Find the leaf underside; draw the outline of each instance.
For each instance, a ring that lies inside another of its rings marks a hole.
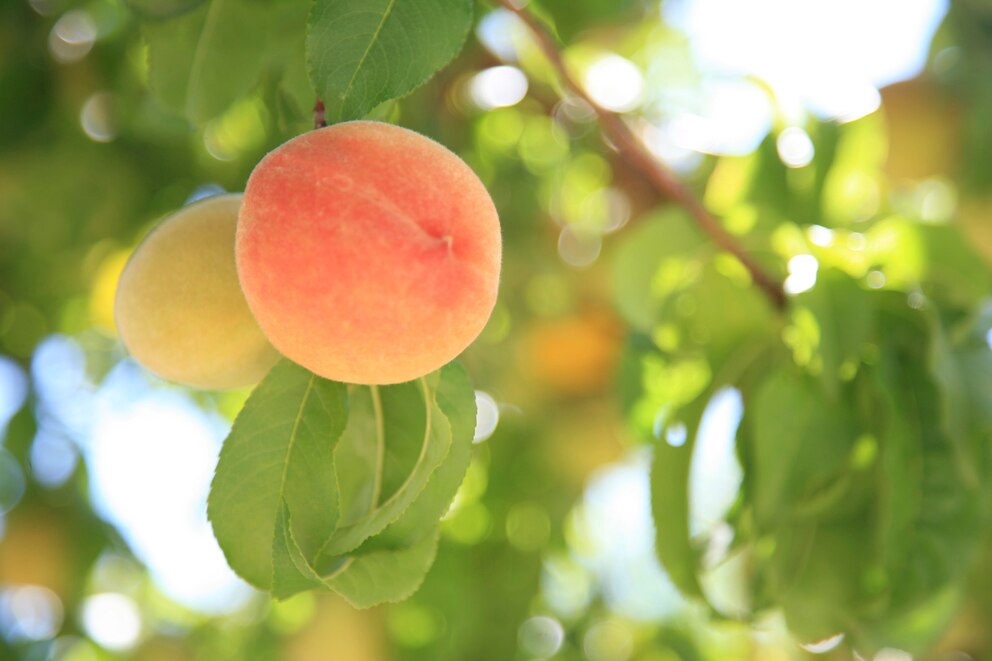
[[[218,540],[232,568],[249,582],[281,599],[317,586],[336,591],[358,608],[403,599],[418,588],[434,560],[438,537],[438,523],[459,486],[469,463],[475,416],[474,392],[462,366],[451,363],[437,374],[396,386],[348,386],[323,379],[286,360],[277,365],[250,397],[223,447],[207,508]]]

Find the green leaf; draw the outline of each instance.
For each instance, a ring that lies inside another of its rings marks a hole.
[[[686,428],[686,442],[679,447],[672,446],[663,439],[656,443],[650,476],[652,513],[656,532],[656,550],[660,560],[671,581],[684,595],[704,598],[698,579],[699,561],[697,552],[691,544],[689,521],[689,478],[691,461],[696,434],[712,390],[708,391],[681,410],[666,429],[666,434],[672,425],[681,423]]]
[[[437,403],[449,422],[452,434],[451,447],[446,458],[431,476],[427,486],[410,507],[381,533],[370,539],[362,548],[373,548],[406,546],[428,533],[446,512],[463,479],[471,459],[476,416],[476,408],[474,390],[466,370],[456,361],[442,368],[440,382],[436,393]]]
[[[395,550],[379,550],[350,557],[339,573],[324,582],[356,608],[367,608],[383,602],[396,602],[407,598],[419,588],[433,563],[437,549],[439,530],[436,526],[433,530],[408,547]]]
[[[144,25],[144,34],[149,46],[149,84],[152,91],[167,107],[195,123],[203,123],[219,115],[258,85],[265,71],[274,68],[282,72],[293,69],[291,59],[302,37],[308,4],[305,0],[282,0],[278,2],[261,2],[250,0],[210,0],[202,6],[169,20],[149,22]]]
[[[753,442],[748,450],[751,463],[751,496],[757,524],[761,530],[769,530],[791,518],[804,509],[820,507],[824,490],[829,491],[843,473],[857,434],[846,404],[826,397],[814,379],[789,369],[772,373],[758,389],[749,405],[751,410],[748,416]]]
[[[890,571],[897,576],[893,582],[894,598],[906,608],[939,589],[967,566],[967,559],[975,547],[979,505],[974,483],[965,472],[971,466],[958,460],[958,447],[945,433],[946,425],[939,387],[928,369],[927,355],[930,349],[932,327],[921,313],[904,306],[891,306],[880,317],[883,324],[880,330],[887,338],[876,375],[882,407],[877,416],[888,425],[882,456],[886,479],[881,482],[879,503],[880,539]]]
[[[871,594],[865,594],[863,578],[872,559],[865,540],[870,533],[870,522],[865,516],[841,521],[810,520],[780,528],[775,535],[774,555],[764,569],[775,604],[783,609],[790,632],[804,642],[814,642],[842,632],[850,634],[863,628],[864,613],[874,606]]]
[[[711,251],[705,245],[684,211],[671,209],[643,220],[620,238],[612,256],[613,295],[620,314],[637,330],[649,333],[660,320],[662,308],[667,297],[698,277],[697,257],[710,257]]]
[[[277,510],[276,525],[272,548],[273,576],[271,588],[272,595],[277,599],[285,599],[297,593],[323,585],[321,581],[304,557],[302,552],[292,533],[291,526],[292,518],[285,500]]]
[[[988,475],[990,463],[989,440],[992,435],[992,381],[988,377],[992,372],[992,352],[989,347],[988,338],[992,328],[992,308],[987,304],[971,317],[952,325],[938,318],[937,311],[928,306],[932,338],[930,361],[931,373],[940,390],[945,428],[945,432],[955,445],[963,473],[972,485],[976,485]]]
[[[872,258],[886,274],[886,287],[912,291],[921,288],[928,297],[949,307],[959,306],[969,308],[988,296],[992,283],[992,277],[987,267],[955,226],[927,224],[893,216],[877,222],[867,233],[869,245],[874,246]]]
[[[759,338],[739,347],[735,353],[721,356],[724,361],[715,363],[715,374],[705,376],[705,388],[696,398],[682,406],[667,419],[660,440],[656,443],[650,477],[652,513],[656,534],[656,551],[673,584],[685,595],[699,597],[706,600],[699,583],[699,555],[690,538],[690,517],[689,484],[691,463],[697,435],[704,415],[712,397],[722,388],[728,385],[739,387],[752,381],[752,371],[763,365],[769,349],[767,338]],[[685,441],[682,445],[673,445],[667,441],[669,434],[677,424],[684,427]],[[743,421],[738,429],[743,429]]]
[[[992,277],[988,268],[962,233],[954,225],[934,225],[921,223],[915,228],[926,255],[926,279],[931,296],[950,304],[955,304],[968,307],[987,297],[992,289]]]
[[[808,364],[814,366],[813,372],[819,374],[829,395],[836,398],[841,380],[849,380],[854,377],[873,327],[873,308],[870,292],[863,289],[852,279],[843,272],[833,269],[825,269],[818,274],[817,283],[812,289],[797,296],[793,304],[794,315],[801,310],[809,310],[816,324],[815,331],[816,338],[795,338],[796,343],[805,340],[811,344]],[[802,325],[798,324],[792,328],[794,333],[802,333]],[[805,348],[806,342],[794,345],[794,351]]]
[[[178,16],[202,4],[206,0],[125,0],[125,4],[140,16],[151,19],[166,19]]]
[[[338,593],[357,608],[367,608],[380,603],[400,601],[414,593],[422,583],[434,560],[440,531],[436,524],[419,539],[399,548],[361,552],[338,558],[322,577],[305,559],[292,532],[291,517],[287,506],[281,510],[279,534],[276,546],[278,589],[273,591],[276,598],[284,598],[302,590],[322,586]]]
[[[334,455],[334,469],[340,494],[341,516],[338,528],[322,547],[314,565],[323,575],[326,564],[336,562],[336,558],[356,548],[369,537],[378,533],[400,516],[424,490],[432,474],[448,454],[452,441],[451,426],[438,405],[426,378],[417,381],[389,386],[353,387],[350,400],[352,413]]]
[[[406,95],[427,81],[460,51],[472,23],[472,0],[315,0],[308,22],[307,58],[311,82],[324,102],[329,123],[360,118],[384,101]]]
[[[237,418],[220,454],[208,501],[208,515],[219,543],[232,569],[250,583],[266,590],[272,586],[274,573],[273,546],[279,524],[279,512],[285,502],[293,513],[293,526],[304,552],[315,553],[318,546],[336,528],[338,504],[333,467],[333,451],[348,418],[345,386],[323,379],[284,359],[275,367],[251,395]]]
[[[929,324],[930,341],[928,361],[929,373],[936,387],[943,432],[952,445],[959,471],[969,486],[975,488],[980,484],[986,452],[984,445],[985,436],[981,417],[987,408],[988,400],[982,401],[992,362],[992,356],[983,334],[981,338],[967,337],[956,347],[948,331],[937,316],[936,311],[928,307],[923,310]],[[972,381],[973,377],[981,375],[977,383]]]

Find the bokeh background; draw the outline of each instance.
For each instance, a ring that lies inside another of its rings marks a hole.
[[[132,7],[122,0],[2,0],[0,24],[0,658],[74,661],[207,659],[486,660],[555,658],[600,661],[851,658],[842,636],[822,641],[794,640],[774,609],[747,623],[719,619],[680,597],[655,558],[647,474],[654,437],[639,433],[646,400],[658,408],[679,395],[679,383],[661,380],[643,397],[644,348],[669,343],[673,329],[655,323],[635,282],[659,277],[656,247],[665,245],[673,209],[602,140],[590,108],[562,95],[553,72],[511,12],[479,2],[475,29],[459,59],[413,95],[379,110],[378,115],[434,137],[461,155],[486,182],[500,211],[506,248],[501,300],[485,333],[462,358],[478,387],[479,421],[472,467],[443,525],[438,558],[421,590],[409,601],[358,612],[330,594],[306,593],[279,604],[247,587],[228,570],[205,518],[205,498],[220,445],[247,392],[193,392],[161,382],[128,359],[114,334],[113,299],[117,277],[132,248],[161,216],[193,200],[222,191],[239,191],[260,156],[307,126],[273,106],[264,86],[203,127],[194,128],[159,105],[147,90],[147,53]],[[822,254],[856,268],[870,227],[893,214],[958,227],[974,251],[975,295],[986,296],[992,232],[992,2],[969,0],[533,0],[530,8],[554,24],[571,66],[598,104],[626,115],[655,156],[684,178],[735,235],[766,232],[765,261],[781,264],[790,295],[814,286]],[[720,540],[743,475],[733,449],[741,398],[727,390],[707,409],[692,469],[693,530]],[[992,659],[992,554],[987,546],[939,638],[920,659]],[[732,573],[717,566],[706,581],[712,598],[730,613],[741,600]],[[879,661],[914,659],[908,651],[887,648],[874,656]],[[870,287],[884,287],[885,271],[862,273]],[[913,252],[893,256],[897,268],[914,269]]]

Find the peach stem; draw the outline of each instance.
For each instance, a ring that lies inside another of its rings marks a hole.
[[[324,103],[320,98],[316,98],[315,104],[313,112],[314,116],[314,128],[317,129],[322,128],[327,126]]]

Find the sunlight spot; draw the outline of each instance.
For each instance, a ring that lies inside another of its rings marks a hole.
[[[127,650],[136,644],[141,633],[142,626],[140,613],[136,604],[131,598],[121,594],[111,593],[104,593],[88,597],[82,604],[82,621],[87,634],[97,643],[107,649],[114,651]]]
[[[224,188],[216,184],[210,183],[197,186],[190,194],[185,201],[183,205],[188,205],[193,203],[216,195],[220,195],[227,192]]]
[[[793,99],[822,118],[848,122],[873,111],[879,104],[878,87],[915,76],[926,64],[929,45],[948,8],[948,0],[880,0],[866,4],[857,0],[840,0],[798,3],[791,0],[755,0],[746,4],[732,0],[668,0],[661,5],[667,23],[685,32],[698,64],[706,71],[719,75],[755,76],[771,85],[781,104],[788,106]]]
[[[525,502],[514,505],[506,515],[506,536],[510,544],[522,551],[527,552],[539,551],[547,544],[551,531],[551,523],[548,514],[539,504]]]
[[[557,619],[546,616],[535,616],[523,622],[518,631],[518,642],[522,651],[531,659],[545,659],[554,655],[560,650],[564,640],[565,634],[563,626]]]
[[[827,247],[832,244],[834,237],[834,233],[831,229],[818,225],[812,225],[807,228],[807,235],[811,243],[820,247]]]
[[[754,151],[761,143],[772,127],[773,111],[767,92],[749,81],[722,80],[705,84],[700,91],[699,107],[680,111],[660,127],[669,134],[678,145],[699,152],[720,155],[745,155]]]
[[[253,97],[238,102],[227,110],[224,114],[206,124],[202,134],[203,147],[214,158],[221,161],[229,161],[234,160],[263,146],[266,136],[266,126],[269,111],[259,98]]]
[[[413,648],[424,647],[437,639],[444,629],[446,622],[443,614],[428,606],[411,599],[393,606],[387,610],[386,624],[392,637],[403,646]]]
[[[837,648],[844,640],[845,634],[839,633],[818,641],[799,645],[807,651],[816,654],[824,654]]]
[[[811,108],[817,115],[831,119],[839,123],[848,123],[861,118],[877,110],[881,104],[881,94],[875,86],[867,83],[859,83],[848,80],[829,80],[824,82],[824,87],[817,91],[816,96],[808,101]]]
[[[640,122],[637,127],[637,131],[644,144],[653,155],[661,160],[676,172],[684,174],[693,171],[702,161],[702,155],[698,152],[683,146],[668,123],[663,127],[656,126],[647,122]]]
[[[63,15],[54,25],[49,35],[48,43],[50,52],[54,59],[62,63],[72,63],[80,60],[88,54],[92,48],[97,37],[97,27],[89,13],[83,10],[72,10]]]
[[[64,614],[62,603],[56,594],[51,590],[42,586],[24,585],[0,591],[0,634],[9,641],[14,642],[47,640],[55,636],[62,625]]]
[[[847,248],[854,251],[860,251],[865,249],[868,244],[864,235],[856,232],[853,232],[847,236]]]
[[[478,107],[484,110],[489,110],[516,105],[526,96],[528,89],[528,81],[526,75],[518,67],[508,66],[496,66],[482,71],[474,76],[469,85],[469,89],[472,99]]]
[[[520,19],[506,9],[499,8],[487,14],[480,20],[476,30],[476,34],[480,42],[488,51],[501,60],[509,62],[518,60],[517,50],[513,40],[514,33],[521,25]]]
[[[665,440],[668,445],[675,448],[682,447],[685,445],[688,436],[686,426],[682,423],[676,423],[668,428],[665,433]]]
[[[86,380],[85,369],[85,355],[80,346],[72,339],[63,335],[52,335],[43,340],[37,347],[32,358],[31,371],[35,386],[42,398],[53,400],[59,400],[75,396]]]
[[[28,3],[34,11],[43,16],[49,16],[54,13],[56,2],[55,0],[28,0]]]
[[[810,164],[814,157],[815,151],[814,146],[809,136],[801,127],[789,127],[780,134],[777,140],[777,150],[780,158],[787,167],[794,168],[800,168]]]
[[[632,205],[630,199],[627,194],[618,188],[608,187],[601,192],[606,198],[606,218],[602,228],[603,233],[611,233],[616,231],[625,226],[630,219],[632,214]]]
[[[475,397],[477,412],[476,426],[474,434],[473,443],[481,443],[487,440],[494,433],[499,421],[499,407],[495,399],[489,394],[480,390],[475,390]]]
[[[583,99],[575,95],[566,92],[561,99],[555,106],[552,112],[553,115],[560,123],[580,125],[587,125],[595,121],[597,116],[593,107]]]
[[[619,620],[609,619],[593,625],[586,633],[583,639],[583,650],[588,661],[625,661],[632,656],[634,642],[632,632],[629,626]]]
[[[313,618],[317,605],[317,598],[314,591],[297,593],[292,598],[282,601],[274,600],[271,604],[268,619],[269,624],[279,635],[286,636],[296,633],[305,627]]]
[[[114,113],[114,105],[115,99],[113,94],[104,91],[95,93],[89,97],[82,107],[80,115],[80,124],[85,134],[93,140],[99,142],[111,142],[117,135],[117,128]]]
[[[31,472],[35,480],[43,486],[52,489],[59,487],[65,483],[74,472],[78,462],[78,451],[75,444],[69,438],[52,430],[49,425],[43,425],[32,442],[30,453],[30,460]]]
[[[616,54],[609,54],[595,61],[585,73],[585,87],[594,101],[606,109],[618,112],[629,112],[641,104],[644,81],[641,72],[632,62]]]
[[[593,595],[593,578],[590,571],[569,554],[560,552],[547,555],[544,560],[540,581],[542,597],[553,611],[564,618],[572,619],[581,616],[588,607]]]
[[[941,223],[946,222],[954,215],[957,205],[957,192],[949,182],[935,179],[929,179],[918,188],[918,201],[921,220],[932,223]]]
[[[602,238],[596,234],[578,231],[570,225],[566,225],[559,234],[558,251],[560,257],[567,265],[580,269],[585,268],[593,264],[598,258],[602,249]]]
[[[736,432],[743,414],[743,402],[740,392],[732,388],[725,388],[715,393],[706,406],[696,436],[696,445],[690,469],[690,502],[692,533],[710,532],[719,523],[736,498],[742,478],[742,471],[736,457]]]
[[[811,255],[800,254],[793,257],[789,260],[788,265],[789,276],[786,279],[783,287],[786,293],[791,294],[797,294],[811,289],[816,283],[818,268],[819,264],[815,257]]]
[[[722,521],[713,525],[709,533],[705,550],[701,560],[701,567],[708,569],[717,567],[720,563],[726,560],[726,556],[732,545],[734,540],[735,534],[734,528],[728,524]],[[739,487],[739,480],[735,487]]]

